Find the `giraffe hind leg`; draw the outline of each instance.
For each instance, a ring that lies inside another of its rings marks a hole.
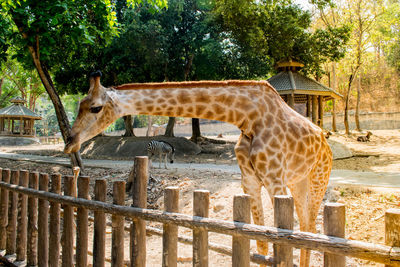
[[[328,172],[321,172],[319,166],[306,178],[294,184],[287,184],[293,196],[297,214],[299,219],[300,229],[302,231],[316,233],[316,219],[329,181],[330,167]],[[303,267],[309,266],[310,260],[310,250],[301,250],[300,261],[300,266]]]
[[[244,193],[250,195],[251,209],[252,216],[254,224],[260,225],[264,225],[264,216],[261,195],[261,189],[262,185],[260,181],[255,174],[255,172],[249,160],[250,142],[249,138],[248,138],[242,134],[235,148],[235,152],[239,166],[241,170],[242,176],[242,186]],[[266,242],[257,241],[257,250],[259,254],[264,255],[268,255],[268,243]]]

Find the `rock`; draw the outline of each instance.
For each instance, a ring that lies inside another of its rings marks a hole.
[[[334,160],[339,159],[349,158],[353,156],[353,155],[350,149],[343,144],[333,140],[329,139],[327,140],[331,148],[333,154],[333,158]]]
[[[146,145],[152,140],[159,140],[168,142],[174,147],[177,155],[196,155],[200,153],[201,149],[198,145],[183,137],[166,137],[162,136],[152,137],[131,137],[109,136],[98,136],[82,144],[81,154],[87,158],[101,158],[108,159],[112,158],[123,159],[134,159],[134,157],[147,155]]]

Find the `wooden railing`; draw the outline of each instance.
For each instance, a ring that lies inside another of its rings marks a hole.
[[[75,181],[74,176],[63,176],[64,194],[61,194],[61,174],[48,175],[42,173],[4,169],[0,173],[0,248],[9,260],[24,262],[29,266],[58,266],[60,262],[65,266],[87,266],[88,254],[93,254],[93,266],[103,266],[106,260],[111,262],[111,266],[124,266],[124,232],[130,230],[130,249],[129,262],[130,266],[146,266],[146,233],[162,235],[162,266],[177,266],[177,242],[193,243],[193,266],[208,266],[208,249],[232,256],[232,266],[249,266],[250,261],[266,265],[293,266],[293,248],[309,249],[324,252],[324,266],[345,266],[345,257],[348,256],[383,263],[389,266],[400,266],[400,210],[396,209],[387,210],[385,218],[386,245],[381,245],[344,239],[344,205],[336,203],[326,204],[324,211],[324,230],[327,235],[293,231],[293,199],[287,196],[276,196],[274,203],[275,228],[250,224],[250,200],[248,195],[236,195],[233,200],[234,222],[208,218],[209,202],[209,191],[195,190],[193,216],[180,214],[178,209],[179,187],[169,187],[165,189],[165,202],[164,211],[146,209],[148,171],[146,157],[136,157],[135,162],[134,180],[132,188],[133,198],[133,207],[124,206],[125,194],[125,181],[117,181],[113,183],[113,203],[106,203],[107,184],[105,179],[95,180],[94,199],[89,201],[89,177],[81,176]],[[250,253],[250,239],[274,242],[274,257]],[[225,246],[208,242],[208,231],[232,236],[232,247]],[[105,245],[107,224],[112,226],[112,244],[111,259],[106,259]],[[178,236],[178,226],[193,229],[193,237]],[[89,251],[89,220],[93,220],[93,249]],[[146,221],[154,221],[163,223],[163,230],[146,227]],[[88,210],[94,211],[94,218],[88,217]],[[111,222],[107,222],[106,214],[112,214]],[[125,227],[125,222],[130,222],[130,228]],[[51,180],[51,189],[47,188]],[[76,249],[74,253],[74,238]]]

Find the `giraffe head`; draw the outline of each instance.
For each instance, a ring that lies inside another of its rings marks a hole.
[[[111,90],[103,87],[100,83],[101,72],[98,71],[91,74],[90,81],[90,86],[88,94],[80,103],[78,115],[73,125],[70,136],[68,139],[64,149],[64,153],[72,153],[77,152],[80,148],[82,143],[100,133],[109,125],[119,117],[118,113],[118,109],[115,105],[110,94]]]

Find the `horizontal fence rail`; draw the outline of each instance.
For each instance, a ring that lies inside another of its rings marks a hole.
[[[216,219],[206,218],[186,215],[178,213],[164,212],[156,210],[144,209],[134,207],[120,206],[97,201],[65,196],[43,191],[31,189],[16,185],[0,182],[0,187],[16,193],[22,193],[30,196],[49,201],[82,208],[86,208],[95,211],[102,211],[106,213],[127,217],[136,218],[163,223],[172,223],[183,227],[190,228],[201,227],[209,231],[224,234],[240,236],[256,240],[274,242],[272,243],[285,245],[289,244],[297,248],[309,249],[336,254],[364,259],[386,264],[390,264],[394,262],[400,262],[400,251],[394,249],[390,246],[376,244],[324,235],[276,228],[272,227],[233,222]]]

